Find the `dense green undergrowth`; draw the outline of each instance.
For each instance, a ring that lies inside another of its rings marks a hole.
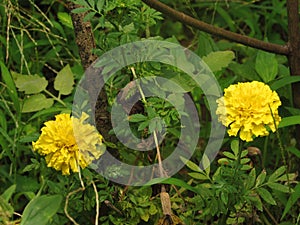
[[[256,80],[266,84],[279,95],[282,104],[278,110],[282,120],[279,124],[277,133],[270,132],[268,136],[255,138],[253,142],[241,142],[235,137],[225,136],[222,147],[216,159],[211,163],[203,153],[210,134],[211,125],[206,96],[181,70],[161,63],[146,62],[133,64],[119,71],[105,83],[110,107],[120,90],[133,80],[153,76],[159,76],[172,80],[183,87],[182,95],[187,92],[192,98],[199,113],[201,129],[196,150],[190,160],[180,158],[187,165],[169,179],[156,179],[142,187],[125,186],[109,181],[94,170],[93,165],[69,176],[48,167],[44,157],[33,151],[32,142],[38,140],[43,123],[62,113],[71,113],[75,90],[84,72],[76,45],[72,21],[64,1],[4,0],[0,5],[0,66],[1,70],[0,97],[0,224],[92,224],[115,224],[156,224],[163,215],[159,196],[161,184],[165,184],[169,193],[173,212],[186,224],[273,224],[290,225],[300,223],[299,207],[300,187],[298,178],[300,150],[296,148],[295,126],[300,120],[300,110],[293,107],[291,84],[300,80],[299,76],[290,77],[287,58],[216,38],[172,20],[137,0],[115,0],[109,1],[79,0],[73,1],[85,7],[74,11],[77,13],[88,12],[85,20],[91,22],[96,44],[95,54],[100,55],[123,44],[146,39],[167,41],[181,45],[196,53],[210,68],[223,90],[232,84]],[[165,0],[166,4],[204,21],[229,30],[274,43],[282,44],[287,41],[287,18],[284,1],[277,0],[257,1],[173,1]],[[138,137],[143,138],[162,128],[162,124],[154,118],[162,117],[167,128],[166,140],[161,145],[162,158],[170,156],[180,137],[181,124],[179,115],[170,102],[157,97],[149,97],[141,104],[143,109],[130,116],[131,131]],[[147,152],[134,152],[118,142],[107,144],[108,150],[121,160],[130,164],[148,165],[157,161],[155,150]],[[108,167],[106,172],[115,177],[122,176],[122,171],[117,167]],[[183,99],[169,93],[165,88],[166,96],[183,107]],[[204,171],[198,166],[202,157],[207,165]]]

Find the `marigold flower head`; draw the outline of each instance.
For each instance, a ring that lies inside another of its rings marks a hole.
[[[218,106],[216,113],[223,125],[230,128],[227,133],[231,136],[238,136],[238,132],[241,139],[248,142],[253,140],[253,137],[262,136],[267,136],[269,133],[267,129],[268,127],[274,133],[281,119],[281,118],[278,114],[278,108],[281,104],[278,94],[274,91],[271,90],[269,86],[261,82],[255,81],[251,82],[240,83],[233,85],[231,85],[224,90],[224,96],[217,100]]]
[[[41,129],[42,133],[37,141],[32,143],[34,152],[35,150],[40,154],[45,156],[48,167],[52,167],[57,170],[61,170],[63,175],[70,175],[70,169],[74,172],[79,172],[79,167],[84,168],[90,164],[94,160],[99,158],[105,152],[105,146],[102,141],[103,137],[98,132],[95,127],[85,122],[89,116],[84,112],[80,118],[76,118],[67,114],[60,114],[55,116],[55,120],[48,121],[44,123],[45,126]]]

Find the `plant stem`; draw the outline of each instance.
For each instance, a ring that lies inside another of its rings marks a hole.
[[[92,183],[95,194],[96,204],[96,212],[95,225],[98,225],[99,215],[99,210],[100,206],[99,201],[99,197],[96,185],[95,184],[93,180]]]
[[[241,156],[242,151],[243,147],[242,143],[243,143],[239,138],[239,148],[237,158],[237,160],[235,164],[235,168],[233,177],[234,181],[236,178],[236,174],[240,166]]]
[[[286,173],[287,181],[289,189],[290,194],[291,193],[291,189],[290,184],[288,173],[289,171],[289,167],[286,160],[284,152],[285,152],[285,150],[281,141],[280,135],[278,129],[275,119],[274,115],[270,106],[269,104],[269,110],[270,108],[271,115],[273,119],[274,126],[276,131],[276,135],[278,140],[279,146],[281,153],[282,158],[284,166],[286,166]]]
[[[50,96],[55,100],[62,104],[64,106],[66,106],[66,104],[60,99],[52,94],[52,93],[45,89],[44,92]]]

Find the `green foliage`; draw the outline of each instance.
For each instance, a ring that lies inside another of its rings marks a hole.
[[[0,97],[0,224],[49,224],[53,225],[70,224],[70,216],[79,224],[95,224],[98,206],[100,211],[99,224],[109,225],[116,224],[140,225],[157,223],[162,216],[161,204],[159,200],[160,184],[165,184],[170,195],[172,211],[186,224],[296,224],[300,221],[299,206],[300,187],[294,171],[299,171],[300,150],[295,146],[294,125],[299,124],[300,110],[293,107],[292,84],[300,81],[299,76],[290,76],[287,58],[219,39],[172,20],[137,0],[98,0],[72,0],[83,7],[73,10],[73,13],[86,13],[85,20],[91,22],[96,44],[94,52],[99,55],[122,44],[147,38],[167,41],[183,45],[199,55],[215,75],[222,89],[233,83],[256,80],[263,81],[279,94],[282,104],[280,113],[282,120],[279,126],[280,139],[288,154],[288,165],[283,166],[277,136],[272,133],[267,137],[255,139],[251,144],[244,145],[226,135],[221,151],[213,163],[203,154],[211,127],[210,114],[206,107],[206,97],[196,83],[188,76],[177,68],[157,62],[139,63],[119,71],[105,84],[110,107],[121,89],[123,98],[127,99],[139,92],[138,83],[130,87],[131,82],[143,77],[141,84],[151,92],[160,94],[161,98],[153,96],[142,99],[136,110],[132,112],[125,122],[129,122],[131,130],[121,130],[124,134],[132,132],[139,138],[146,138],[154,132],[166,131],[165,139],[160,146],[163,160],[173,152],[181,133],[181,114],[185,106],[184,93],[191,96],[199,112],[201,132],[197,148],[191,160],[181,157],[186,166],[172,177],[152,179],[145,187],[127,187],[108,181],[91,168],[97,168],[96,163],[81,171],[81,178],[76,174],[65,176],[47,167],[44,157],[33,152],[30,144],[38,138],[42,124],[57,114],[70,111],[75,87],[83,73],[75,40],[72,20],[62,1],[29,1],[4,0],[0,5],[0,66],[1,70]],[[214,2],[167,0],[164,2],[199,19],[235,32],[281,44],[287,40],[287,18],[285,1],[276,0],[258,1],[218,1]],[[107,144],[111,153],[121,161],[136,165],[148,165],[157,162],[155,151],[143,152],[130,150],[117,142]],[[105,172],[117,178],[127,172],[116,166],[109,166]],[[160,76],[174,82],[181,87],[172,91],[169,83],[157,82],[153,76]],[[190,71],[194,66],[183,57],[178,64]],[[259,150],[254,154],[250,151],[251,146]],[[108,72],[114,68],[107,66],[104,72]],[[158,90],[149,84],[158,83]],[[80,107],[86,107],[88,103],[84,101]],[[131,68],[135,68],[136,76],[132,73]],[[177,111],[171,103],[177,103]],[[81,182],[86,186],[83,190]]]
[[[58,195],[53,195],[49,196],[44,195],[40,196],[37,196],[30,201],[23,211],[22,220],[20,224],[23,225],[48,224],[49,221],[58,210],[62,201],[62,196]]]

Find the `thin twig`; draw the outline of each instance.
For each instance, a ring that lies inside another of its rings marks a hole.
[[[162,165],[162,160],[160,152],[160,150],[157,137],[156,132],[157,131],[153,131],[153,137],[155,142],[157,155],[159,170],[160,175],[161,177],[165,177],[165,172]]]
[[[285,55],[290,55],[290,50],[287,45],[280,45],[266,42],[253,38],[226,30],[222,28],[216,27],[212,25],[196,19],[183,13],[176,10],[156,0],[141,0],[145,3],[151,7],[187,25],[189,25],[195,28],[214,35],[239,43],[252,47],[270,52]]]
[[[96,212],[95,225],[98,225],[99,217],[99,210],[100,206],[99,201],[99,197],[96,185],[95,184],[93,180],[92,183],[94,189],[96,201]]]
[[[68,207],[69,199],[71,195],[75,194],[80,191],[84,191],[86,189],[82,187],[79,188],[67,194],[69,195],[66,196],[66,200],[65,204],[64,209],[65,214],[70,221],[74,223],[72,224],[79,225],[73,218],[73,217],[70,216],[68,212]]]
[[[273,221],[274,225],[278,225],[278,223],[274,217],[268,209],[269,208],[265,207],[264,203],[263,205],[263,208],[271,219]]]

